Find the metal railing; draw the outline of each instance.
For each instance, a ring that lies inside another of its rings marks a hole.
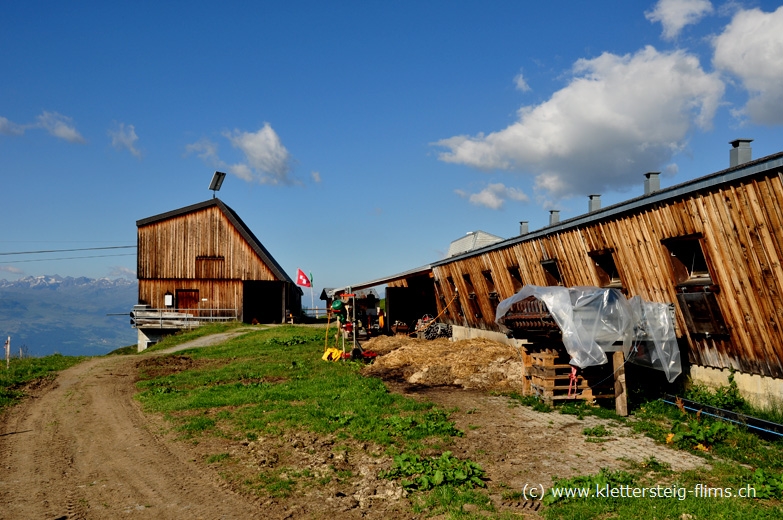
[[[165,308],[161,309],[144,307],[144,308],[135,307],[130,313],[132,328],[159,328],[163,329],[186,328],[193,328],[208,323],[234,321],[238,319],[237,309],[222,309],[218,308],[200,309],[185,309]]]

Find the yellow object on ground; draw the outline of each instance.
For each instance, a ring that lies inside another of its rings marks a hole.
[[[339,349],[333,347],[327,349],[322,357],[323,361],[336,361],[340,360],[343,352]]]

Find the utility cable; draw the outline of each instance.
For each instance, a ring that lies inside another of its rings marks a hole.
[[[136,248],[136,245],[127,245],[123,246],[111,246],[101,247],[83,248],[65,249],[43,250],[34,251],[12,252],[0,252],[0,256],[2,256],[32,254],[52,253],[59,252],[91,251],[98,250],[127,249],[132,248]]]

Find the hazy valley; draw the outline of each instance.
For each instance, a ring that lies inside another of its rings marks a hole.
[[[137,281],[121,278],[113,279],[99,278],[47,276],[30,276],[14,281],[0,280],[0,334],[4,342],[7,337],[11,336],[12,355],[18,356],[20,347],[25,347],[29,355],[40,356],[56,353],[67,355],[102,355],[120,347],[136,343],[136,332],[130,327],[128,314],[137,299]],[[123,312],[125,316],[106,316]]]

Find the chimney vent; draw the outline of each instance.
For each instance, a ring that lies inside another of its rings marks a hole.
[[[595,212],[601,208],[601,194],[595,194],[593,195],[589,195],[589,199],[588,212]]]
[[[521,221],[519,222],[520,226],[519,231],[520,236],[524,235],[529,233],[529,230],[528,221]]]
[[[659,178],[660,172],[649,172],[644,174],[645,178],[644,185],[644,194],[647,195],[660,190],[660,180]]]
[[[549,223],[550,226],[555,224],[559,222],[560,221],[559,210],[550,210],[550,214]]]
[[[737,139],[730,142],[732,148],[730,151],[730,167],[734,167],[752,161],[752,151],[750,144],[754,139]]]

